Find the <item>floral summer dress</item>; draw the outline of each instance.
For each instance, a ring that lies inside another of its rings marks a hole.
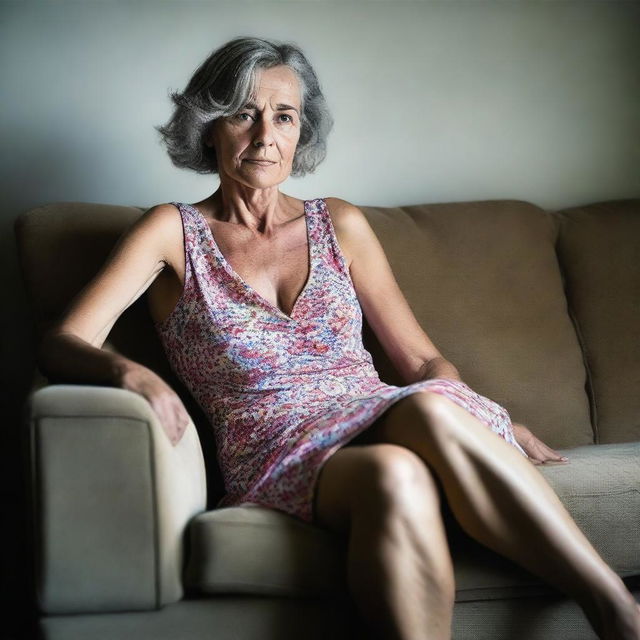
[[[325,200],[304,201],[310,270],[307,281],[289,316],[261,296],[234,271],[222,254],[202,213],[190,204],[173,203],[179,210],[183,221],[186,265],[184,290],[175,308],[165,320],[155,325],[171,365],[207,415],[214,430],[217,452],[226,492],[216,506],[230,506],[250,502],[281,510],[307,522],[314,522],[313,503],[315,485],[322,466],[332,454],[370,426],[390,405],[413,393],[424,390],[441,393],[464,408],[526,456],[514,437],[509,416],[504,408],[471,390],[465,383],[444,379],[433,379],[399,387],[382,383],[362,342],[362,314],[346,263],[340,250]]]

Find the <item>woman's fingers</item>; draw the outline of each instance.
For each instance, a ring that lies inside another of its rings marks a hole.
[[[561,454],[547,446],[543,444],[544,454],[546,455],[546,459],[552,461],[559,461],[561,462],[568,461],[568,458],[566,456],[562,456]]]
[[[165,433],[174,447],[181,439],[190,421],[189,415],[177,393],[156,374],[147,368],[140,365],[129,370],[121,383],[122,387],[136,392],[145,397],[158,417]]]
[[[178,396],[175,396],[174,411],[174,426],[172,443],[175,447],[182,438],[189,424],[190,420],[187,412]]]
[[[165,405],[161,413],[158,413],[161,423],[165,432],[173,446],[176,446],[182,438],[190,421],[188,414],[182,402],[175,392],[170,389],[165,397]]]
[[[513,423],[514,434],[518,443],[525,451],[533,464],[543,464],[546,462],[567,462],[568,458],[558,453],[536,437],[528,428],[521,424],[517,423]]]
[[[564,462],[568,461],[568,458],[562,455],[545,444],[533,436],[536,441],[538,454],[537,457],[541,462],[555,461],[560,462]]]

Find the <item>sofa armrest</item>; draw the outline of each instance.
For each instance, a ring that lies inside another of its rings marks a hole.
[[[31,492],[34,528],[36,586],[39,608],[46,614],[155,609],[180,599],[183,594],[182,583],[184,532],[189,520],[206,507],[206,482],[203,456],[195,426],[191,422],[178,445],[172,446],[148,402],[140,395],[120,388],[77,385],[53,385],[34,392],[29,399]]]

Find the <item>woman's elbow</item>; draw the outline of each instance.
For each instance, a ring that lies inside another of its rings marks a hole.
[[[37,366],[40,371],[47,379],[52,380],[56,379],[56,363],[59,359],[61,333],[59,327],[55,326],[44,331],[39,340],[36,347],[35,357]]]
[[[425,380],[439,378],[453,379],[454,380],[462,381],[460,374],[456,367],[452,363],[442,356],[438,356],[425,361],[424,361],[417,376],[417,380]]]

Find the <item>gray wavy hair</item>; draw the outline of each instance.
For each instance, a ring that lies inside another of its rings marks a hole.
[[[292,165],[291,175],[300,176],[313,171],[326,155],[326,139],[334,124],[314,70],[297,45],[250,37],[243,37],[232,40],[213,52],[197,69],[183,92],[171,92],[171,98],[175,106],[172,116],[165,125],[155,127],[160,133],[173,164],[178,167],[191,169],[199,173],[218,173],[218,165],[215,149],[206,146],[205,142],[214,120],[236,114],[248,101],[254,90],[257,71],[285,64],[297,74],[301,88],[301,132]]]

